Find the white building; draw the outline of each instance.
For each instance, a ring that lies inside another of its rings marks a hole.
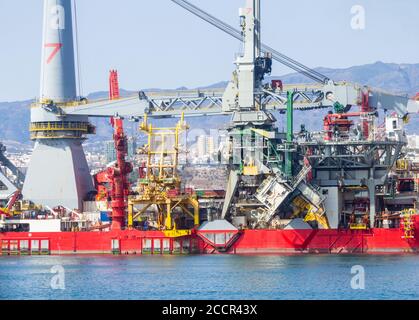
[[[191,156],[196,159],[192,159],[194,163],[206,163],[209,161],[213,161],[216,159],[217,149],[217,143],[213,137],[209,135],[201,135],[196,138],[196,144],[191,149]]]

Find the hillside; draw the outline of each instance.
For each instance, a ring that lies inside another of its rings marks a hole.
[[[341,69],[317,68],[316,70],[336,81],[345,81],[357,83],[379,88],[393,92],[398,93],[413,95],[419,92],[419,64],[399,64],[376,62],[377,63]],[[2,116],[2,120],[0,124],[0,140],[12,143],[14,142],[26,144],[30,143],[29,139],[28,126],[30,119],[30,108],[31,100],[26,101],[8,102],[0,103],[0,113]],[[222,127],[224,123],[228,121],[228,117],[208,117],[204,119],[191,118],[189,122],[192,128],[217,128]],[[305,123],[308,129],[317,130],[321,128],[321,121],[324,111],[316,111],[308,122],[301,112],[297,112],[296,117],[296,129],[300,123]],[[91,138],[91,141],[109,140],[111,136],[111,129],[106,119],[92,119],[92,121],[97,127],[97,134]],[[308,83],[311,81],[304,76],[297,74],[289,74],[279,77],[271,77],[281,79],[286,83]],[[106,91],[89,94],[89,98],[94,99],[106,97],[107,93]],[[419,127],[412,124],[408,126],[408,133],[413,134],[419,134]],[[206,87],[212,88],[225,86],[227,82],[219,82]],[[132,128],[131,134],[135,133],[135,125],[127,125]],[[161,120],[163,126],[169,120]],[[121,91],[124,95],[129,94],[129,91]],[[160,89],[148,89],[155,91]],[[278,115],[279,121],[282,117]]]
[[[315,70],[323,74],[336,81],[346,81],[384,89],[396,93],[414,95],[419,92],[419,64],[399,64],[376,62],[377,63],[360,66],[356,66],[344,69],[315,68]],[[290,74],[285,76],[281,77],[286,83],[302,83],[309,82],[306,77],[296,74]]]

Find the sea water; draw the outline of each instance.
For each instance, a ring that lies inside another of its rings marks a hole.
[[[198,255],[194,256],[52,256],[0,257],[0,299],[101,299],[134,300],[156,299],[160,300],[193,299],[266,299],[270,300],[299,299],[398,299],[403,300],[419,298],[419,256],[413,255],[341,256],[323,255],[283,256]]]

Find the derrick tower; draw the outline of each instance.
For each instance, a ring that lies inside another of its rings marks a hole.
[[[62,205],[70,209],[81,209],[84,198],[94,189],[93,183],[83,149],[82,142],[86,135],[95,131],[89,123],[88,117],[76,115],[69,116],[62,112],[67,107],[75,107],[86,103],[78,97],[75,64],[75,57],[73,33],[73,4],[71,0],[44,0],[44,12],[41,75],[40,98],[32,105],[30,130],[31,138],[35,143],[33,153],[29,164],[23,189],[23,194],[25,198],[39,204],[52,207]]]

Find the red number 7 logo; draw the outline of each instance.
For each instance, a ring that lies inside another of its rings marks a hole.
[[[50,44],[45,44],[45,48],[54,48],[54,49],[51,53],[47,60],[47,64],[49,64],[59,51],[62,48],[63,44],[61,43],[48,43]]]

